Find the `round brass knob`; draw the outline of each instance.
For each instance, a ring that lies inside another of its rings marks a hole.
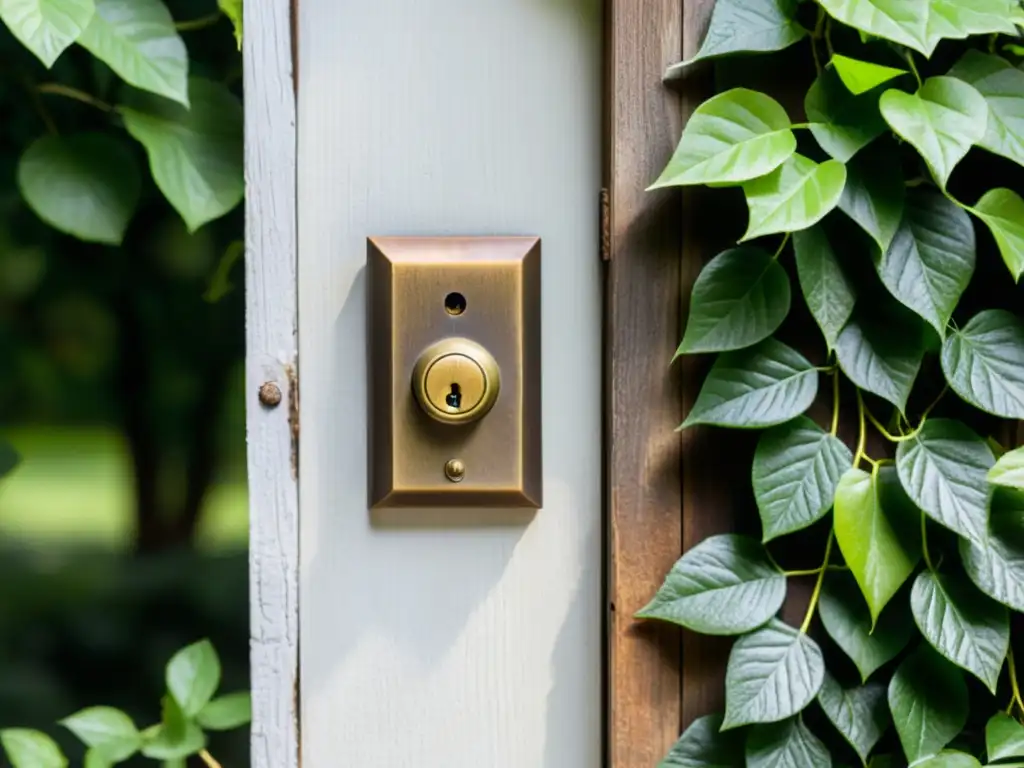
[[[451,424],[462,424],[472,422],[486,415],[494,405],[500,391],[500,375],[498,366],[492,355],[482,346],[466,338],[448,338],[431,345],[419,357],[414,367],[412,380],[413,392],[419,404],[427,414],[438,421]]]

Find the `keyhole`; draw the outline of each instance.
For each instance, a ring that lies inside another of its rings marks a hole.
[[[460,386],[453,382],[450,386],[450,392],[446,397],[446,403],[449,408],[458,410],[461,406],[462,395]]]

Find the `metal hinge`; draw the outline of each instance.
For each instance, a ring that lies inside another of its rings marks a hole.
[[[600,210],[599,214],[600,228],[600,255],[602,262],[608,262],[611,258],[611,228],[610,193],[607,187],[601,189],[600,194]]]

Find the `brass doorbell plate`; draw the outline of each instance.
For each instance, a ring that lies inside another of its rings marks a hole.
[[[538,507],[542,506],[540,332],[540,238],[531,237],[465,237],[453,238],[375,237],[368,240],[369,443],[370,503],[373,507]]]

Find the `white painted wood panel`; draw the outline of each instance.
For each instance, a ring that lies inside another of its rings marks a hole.
[[[601,761],[601,677],[600,270],[597,252],[600,148],[600,0],[300,0],[299,8],[299,325],[302,410],[300,493],[300,595],[302,762],[306,768],[593,768]],[[415,527],[408,520],[373,525],[366,504],[365,237],[387,235],[539,235],[543,242],[543,315],[544,509],[526,523],[505,517],[483,526],[479,516],[451,516]]]

